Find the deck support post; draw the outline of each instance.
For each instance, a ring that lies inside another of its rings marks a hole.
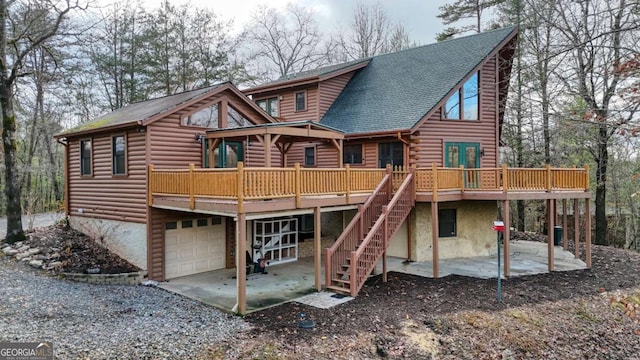
[[[438,262],[439,258],[438,249],[439,224],[438,215],[438,172],[437,165],[434,161],[432,168],[433,191],[431,207],[432,214],[431,218],[432,226],[432,250],[433,272],[433,278],[439,278],[439,266]]]
[[[588,197],[585,201],[585,257],[585,261],[587,268],[591,268],[591,237],[592,233],[591,228],[591,219],[590,204],[590,200]]]
[[[321,258],[322,254],[321,243],[321,207],[315,207],[314,210],[314,267],[315,287],[317,291],[322,291],[321,276]]]
[[[574,250],[575,258],[578,259],[580,258],[580,247],[579,243],[580,235],[580,218],[579,199],[575,197],[574,202],[574,222],[573,226],[574,230]]]
[[[411,249],[412,239],[413,241],[412,223],[411,219],[414,209],[412,209],[408,216],[406,220],[407,224],[407,261],[411,261],[412,257]]]
[[[246,249],[246,221],[245,214],[242,213],[237,215],[236,238],[236,261],[237,265],[236,269],[237,291],[237,313],[242,314],[246,314],[246,255],[245,257]]]
[[[562,202],[562,208],[563,212],[562,217],[562,223],[563,249],[567,251],[569,240],[568,242],[568,237],[567,210],[567,199],[563,199]]]
[[[503,214],[504,230],[503,234],[504,264],[504,276],[509,278],[510,274],[510,205],[509,200],[503,200]]]
[[[554,271],[554,233],[555,221],[556,217],[555,204],[556,200],[554,199],[547,200],[548,224],[547,236],[548,242],[548,271],[550,272]]]
[[[432,250],[433,272],[433,278],[439,278],[439,268],[438,237],[439,233],[438,220],[438,203],[433,201],[431,205],[432,215]]]

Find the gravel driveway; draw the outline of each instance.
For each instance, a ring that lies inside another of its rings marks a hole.
[[[155,288],[140,286],[116,286],[83,284],[56,279],[0,255],[0,341],[53,341],[56,359],[187,359],[203,354],[209,346],[232,337],[249,327],[242,319],[194,301]]]

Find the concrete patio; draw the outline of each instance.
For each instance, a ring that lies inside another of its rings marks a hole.
[[[305,295],[314,292],[314,278],[313,257],[306,257],[294,262],[268,267],[268,274],[247,274],[247,311],[251,312],[288,301],[296,301]],[[232,311],[236,303],[236,288],[235,269],[224,269],[172,279],[159,285],[161,288],[227,311]],[[533,275],[548,272],[546,243],[526,241],[512,241],[510,244],[511,276]],[[441,259],[439,265],[441,277],[453,274],[481,278],[495,278],[497,274],[497,253],[490,256],[467,258]],[[388,270],[428,277],[432,277],[432,261],[416,262],[406,262],[405,259],[388,257]],[[587,264],[575,258],[573,254],[556,245],[554,253],[555,271],[567,271],[585,269]],[[376,272],[381,273],[382,266],[380,261]],[[324,284],[324,267],[322,273],[322,281]]]

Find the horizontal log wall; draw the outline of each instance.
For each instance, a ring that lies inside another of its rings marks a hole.
[[[146,174],[145,147],[146,133],[140,133],[133,129],[116,131],[112,133],[103,133],[89,137],[69,139],[69,189],[69,211],[70,215],[142,223],[146,222]],[[126,141],[126,175],[112,175],[112,135],[125,135]],[[92,174],[84,176],[80,174],[80,140],[92,140]]]

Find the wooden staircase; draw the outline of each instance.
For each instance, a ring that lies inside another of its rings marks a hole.
[[[381,256],[385,253],[393,236],[410,213],[415,204],[415,178],[413,169],[411,169],[395,192],[393,191],[394,175],[389,168],[387,173],[365,203],[359,207],[358,211],[341,235],[331,247],[326,249],[325,254],[326,288],[334,291],[356,296]]]

